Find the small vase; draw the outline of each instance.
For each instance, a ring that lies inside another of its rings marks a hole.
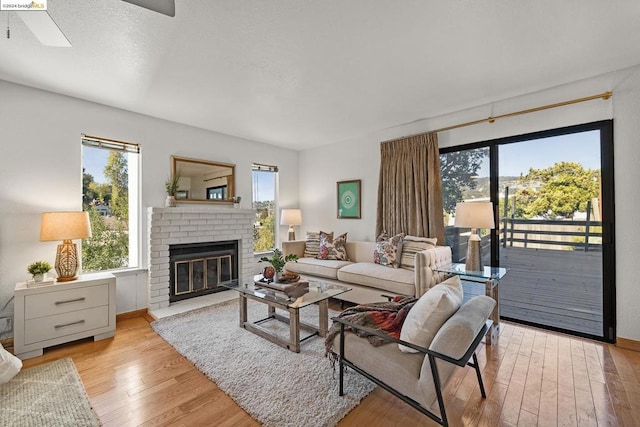
[[[44,279],[44,274],[34,274],[33,277],[34,281],[38,283],[43,281]]]
[[[175,207],[176,205],[176,201],[175,196],[167,196],[166,200],[165,201],[165,207]]]

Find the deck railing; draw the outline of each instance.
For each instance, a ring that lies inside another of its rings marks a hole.
[[[546,246],[550,245],[554,246],[569,247],[576,249],[581,249],[585,251],[601,251],[602,222],[586,220],[545,220],[506,218],[501,218],[500,243],[503,247],[512,246],[529,247],[533,244]]]
[[[588,220],[554,220],[532,219],[500,218],[499,243],[503,248],[510,247],[517,247],[535,249],[580,250],[586,252],[595,251],[599,253],[602,249],[602,222]],[[454,262],[464,262],[466,255],[469,230],[453,227],[445,227],[445,234],[446,245],[451,247]],[[490,263],[490,234],[487,233],[481,237],[481,242],[483,261],[488,264]]]

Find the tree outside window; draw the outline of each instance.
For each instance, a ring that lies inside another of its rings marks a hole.
[[[130,220],[137,221],[137,212],[132,219],[130,209],[129,189],[136,177],[130,177],[130,160],[137,161],[137,154],[115,149],[107,149],[90,145],[83,139],[82,153],[83,157],[82,196],[83,210],[89,213],[92,231],[92,237],[82,241],[82,269],[87,272],[107,270],[137,266],[138,264],[130,262],[137,257],[132,257],[131,244],[135,236],[130,235]]]
[[[254,164],[252,168],[253,204],[253,209],[255,210],[254,231],[254,253],[271,251],[276,245],[275,227],[276,199],[277,167]]]

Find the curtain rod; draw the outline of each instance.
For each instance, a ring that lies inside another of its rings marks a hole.
[[[610,91],[599,94],[556,103],[518,111],[495,116],[491,116],[486,118],[444,127],[428,132],[432,132],[436,133],[469,126],[487,122],[492,123],[499,119],[511,117],[526,114],[563,106],[584,102],[596,99],[600,99],[607,100],[614,94]],[[391,142],[423,134],[424,132],[421,133],[405,136],[386,141],[383,142]]]

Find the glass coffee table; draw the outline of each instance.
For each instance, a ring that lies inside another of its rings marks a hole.
[[[239,292],[239,326],[289,350],[299,353],[301,342],[316,335],[325,337],[328,330],[328,299],[335,296],[351,290],[347,287],[319,281],[309,281],[308,292],[297,298],[287,297],[283,292],[261,286],[257,282],[262,276],[256,275],[219,283],[222,287]],[[267,317],[254,322],[248,321],[248,311],[247,300],[257,301],[268,306]],[[318,305],[319,321],[318,326],[305,323],[300,321],[300,309],[313,304]],[[289,324],[289,341],[283,338],[260,325],[271,320],[280,321]],[[312,333],[300,340],[300,329],[302,329]],[[288,312],[288,318],[276,312],[276,308]]]

